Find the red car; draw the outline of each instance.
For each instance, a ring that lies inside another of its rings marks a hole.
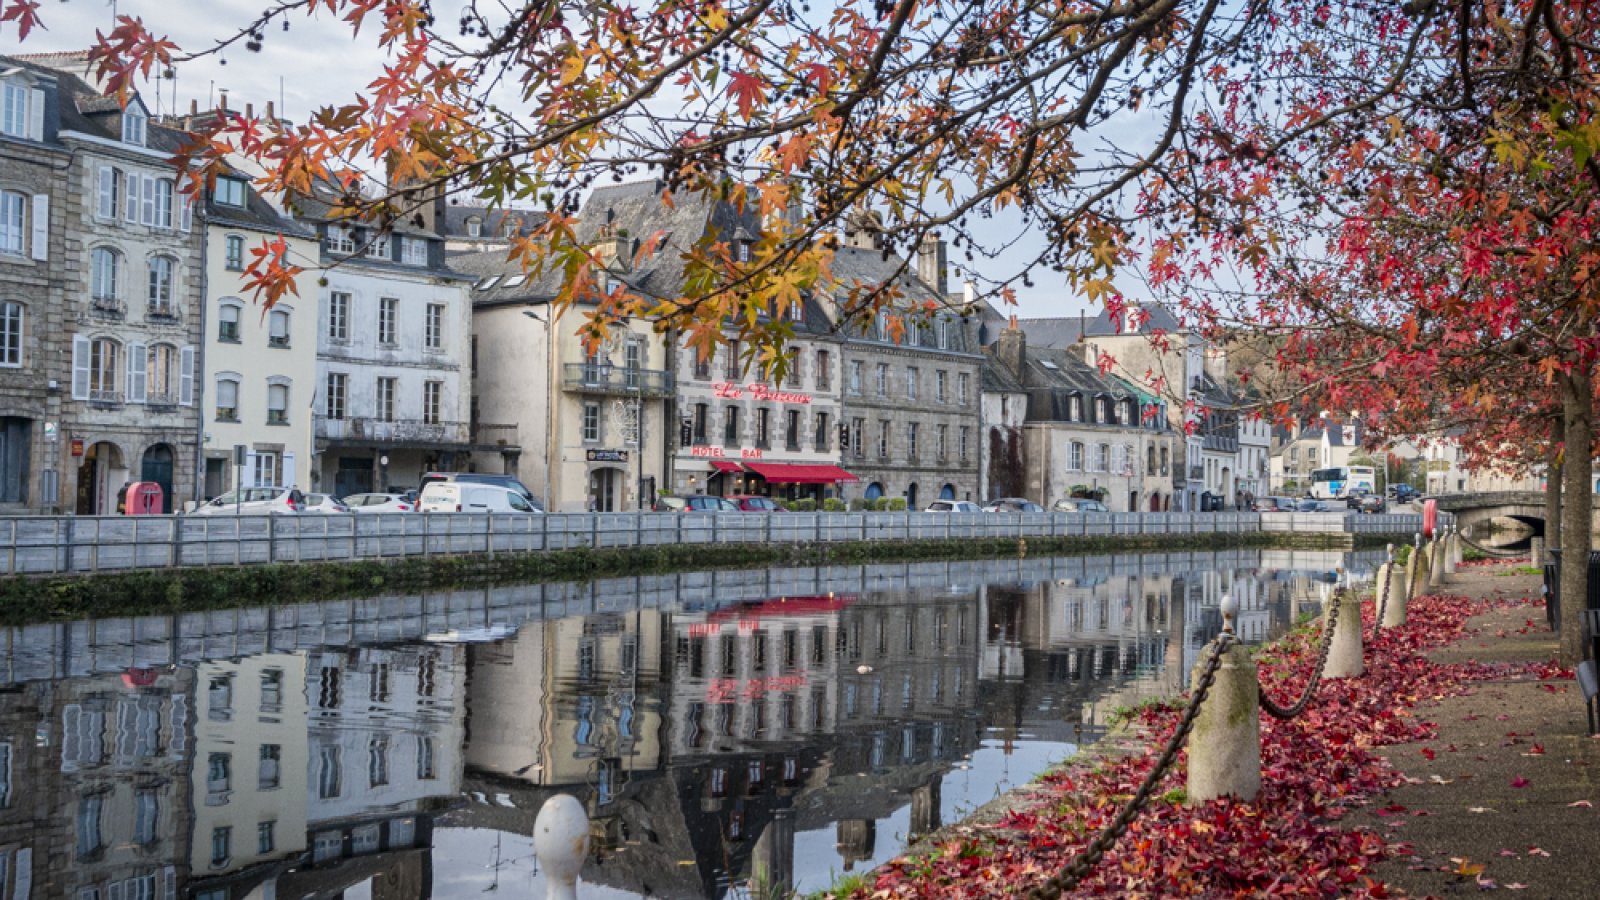
[[[788,511],[769,498],[756,495],[730,495],[723,498],[735,504],[740,511],[778,513]]]

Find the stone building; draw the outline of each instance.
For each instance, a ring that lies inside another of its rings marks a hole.
[[[5,151],[0,158],[0,513],[55,512],[62,506],[60,488],[63,448],[58,431],[63,405],[59,384],[66,374],[60,364],[69,296],[77,298],[77,285],[62,275],[66,270],[72,158],[60,135],[58,75],[49,69],[0,57],[0,147]]]
[[[445,238],[447,254],[453,255],[491,251],[498,251],[503,259],[514,237],[526,237],[546,218],[543,212],[530,209],[491,209],[479,206],[440,204],[431,218],[433,230]]]
[[[982,434],[979,439],[980,458],[979,477],[981,502],[1008,496],[1021,496],[1027,471],[1027,461],[1023,455],[1023,433],[1028,407],[1027,389],[993,353],[985,353],[980,369]]]
[[[1114,376],[1103,375],[1068,351],[1030,347],[1024,333],[1015,326],[1002,331],[988,353],[1012,380],[1027,391],[1028,401],[1024,431],[1025,485],[1023,495],[1049,509],[1059,501],[1073,497],[1095,499],[1117,512],[1168,511],[1172,508],[1174,459],[1181,441],[1159,399]]]
[[[832,264],[833,283],[818,293],[827,314],[837,322],[853,294],[891,284],[898,293],[892,302],[892,313],[907,316],[904,336],[895,342],[885,308],[868,326],[844,325],[843,415],[845,428],[842,464],[861,481],[844,492],[849,498],[904,498],[908,509],[921,509],[934,499],[979,499],[980,382],[979,371],[982,355],[975,336],[957,314],[946,291],[944,242],[932,238],[920,248],[915,266],[883,251],[881,237],[873,221],[857,220],[847,230],[846,245],[836,249]]]
[[[67,450],[62,506],[80,514],[114,514],[120,487],[133,480],[162,484],[168,512],[196,495],[195,464],[199,439],[198,352],[203,314],[202,234],[193,227],[195,209],[179,192],[171,158],[184,142],[183,133],[157,123],[136,94],[123,106],[116,97],[102,94],[71,71],[55,71],[53,85],[33,63],[15,62],[14,69],[34,73],[42,99],[42,129],[72,155],[72,163],[61,171],[64,251],[59,262],[64,300],[54,380],[65,387],[58,433]]]

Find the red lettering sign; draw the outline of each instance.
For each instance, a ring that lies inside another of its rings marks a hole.
[[[756,448],[741,448],[741,454],[742,458],[751,459],[758,459],[762,458],[763,450]]]
[[[698,457],[723,457],[724,453],[723,448],[712,446],[695,446],[691,448],[691,455]]]
[[[718,634],[721,630],[720,624],[691,624],[688,629],[690,637],[712,636]]]
[[[722,382],[713,384],[715,396],[721,398],[738,399],[742,397],[743,392],[735,385],[729,382]]]
[[[751,384],[746,386],[752,395],[761,400],[783,403],[810,404],[812,397],[806,394],[775,391],[762,384]]]

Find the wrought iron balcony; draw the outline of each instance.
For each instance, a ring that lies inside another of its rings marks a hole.
[[[603,364],[569,363],[564,365],[564,389],[569,392],[651,398],[672,397],[675,392],[675,380],[673,374],[665,371],[629,368]]]
[[[514,424],[495,424],[477,423],[471,427],[471,443],[476,446],[483,446],[509,448],[520,447],[519,426]]]
[[[430,422],[414,419],[399,419],[388,421],[367,417],[354,417],[339,419],[317,416],[315,422],[315,437],[332,441],[377,445],[390,444],[468,444],[470,436],[469,424],[465,422]]]

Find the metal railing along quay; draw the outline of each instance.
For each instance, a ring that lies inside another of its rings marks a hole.
[[[520,515],[465,513],[403,513],[366,515],[26,517],[0,517],[0,575],[83,573],[136,569],[394,558],[468,553],[497,554],[694,544],[839,543],[871,541],[1269,533],[1411,534],[1422,528],[1420,515],[1340,516],[1292,513],[1026,513],[1022,514],[834,513],[629,512]]]

